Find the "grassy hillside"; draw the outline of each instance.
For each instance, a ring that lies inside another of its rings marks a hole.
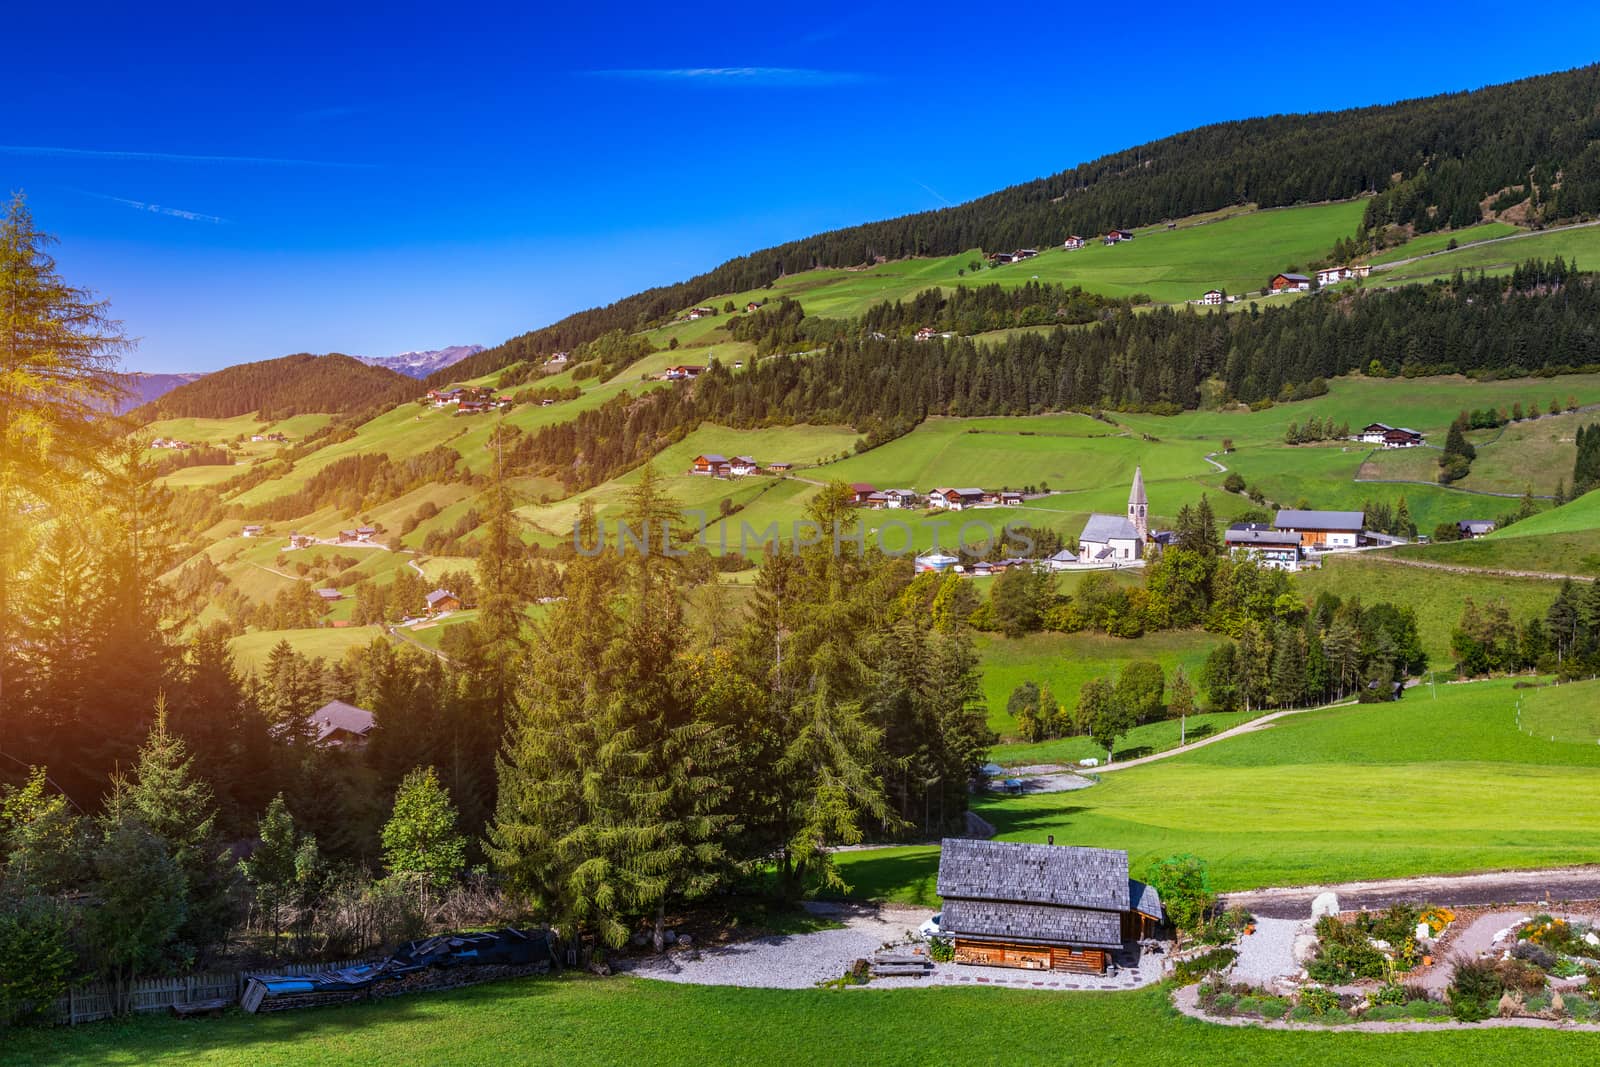
[[[1048,832],[1064,843],[1127,848],[1133,867],[1179,851],[1205,856],[1220,889],[1600,861],[1600,747],[1553,743],[1518,732],[1514,711],[1518,692],[1505,680],[1414,689],[1400,703],[1348,706],[1287,717],[1269,728],[1141,767],[1109,773],[1091,790],[979,801],[978,810],[1008,840],[1041,841]],[[842,855],[845,876],[861,895],[932,904],[937,848],[898,848]]]
[[[1486,537],[1468,541],[1409,546],[1394,551],[1403,557],[1459,566],[1593,576],[1600,575],[1600,491],[1592,492],[1560,508],[1553,509],[1499,530]]]

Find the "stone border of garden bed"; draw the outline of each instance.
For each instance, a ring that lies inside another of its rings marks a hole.
[[[1600,1032],[1600,1023],[1579,1023],[1568,1020],[1550,1020],[1527,1017],[1492,1018],[1477,1022],[1464,1022],[1454,1019],[1431,1021],[1356,1021],[1326,1024],[1212,1015],[1201,1010],[1198,1003],[1199,983],[1178,988],[1170,998],[1177,1010],[1194,1019],[1215,1025],[1283,1030],[1357,1032],[1416,1032],[1452,1029],[1513,1028],[1546,1029],[1568,1032]]]

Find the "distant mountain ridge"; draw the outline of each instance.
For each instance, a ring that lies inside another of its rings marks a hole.
[[[379,357],[360,356],[352,357],[367,365],[386,368],[415,379],[422,379],[431,374],[449,367],[484,350],[484,345],[455,345],[436,350],[410,351],[391,356]]]
[[[175,389],[204,377],[204,373],[160,373],[130,372],[122,375],[122,384],[127,392],[115,402],[112,408],[114,414],[121,415],[158,399]]]
[[[355,358],[341,354],[317,355],[302,353],[269,360],[235,365],[209,374],[178,387],[133,412],[135,416],[145,422],[166,418],[230,418],[255,411],[268,421],[309,413],[350,414],[391,406],[415,397],[414,380],[385,367],[368,365]]]
[[[830,231],[739,256],[682,283],[657,286],[519,335],[470,358],[451,375],[435,375],[429,385],[489,374],[516,362],[541,360],[615,330],[632,332],[715,296],[758,289],[783,275],[825,267],[843,268],[902,258],[951,255],[973,249],[1003,250],[1057,243],[1072,234],[1091,236],[1115,227],[1134,227],[1252,202],[1264,208],[1372,196],[1356,244],[1389,225],[1405,225],[1422,232],[1477,223],[1486,203],[1529,204],[1530,216],[1545,224],[1600,212],[1600,64],[1477,89],[1333,112],[1276,115],[1207,125],[1107,155],[961,204]]]

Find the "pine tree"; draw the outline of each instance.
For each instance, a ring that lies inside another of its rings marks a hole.
[[[8,690],[13,661],[14,577],[31,549],[33,524],[20,518],[38,506],[63,517],[88,511],[92,480],[115,427],[103,415],[103,405],[121,392],[115,375],[117,358],[130,346],[118,323],[107,317],[107,305],[63,280],[47,250],[55,239],[36,229],[22,195],[14,195],[0,224],[0,648],[7,651],[0,659],[0,752],[11,743],[13,713]]]

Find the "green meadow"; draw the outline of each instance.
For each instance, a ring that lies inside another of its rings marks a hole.
[[[1286,1067],[1503,1062],[1579,1063],[1591,1057],[1594,1035],[1561,1031],[1455,1026],[1414,1034],[1267,1030],[1209,1024],[1176,1013],[1163,986],[1128,992],[1053,992],[974,987],[898,990],[770,990],[573,975],[500,982],[433,994],[378,999],[348,1006],[184,1022],[159,1016],[8,1035],[4,1059],[21,1067],[66,1064],[165,1067],[302,1067],[307,1064],[449,1064],[464,1067],[497,1067],[509,1063],[568,1065],[770,1065],[802,1057],[816,1065],[924,1065],[931,1062],[1209,1065],[1265,1062]]]
[[[1135,870],[1160,857],[1185,851],[1206,857],[1219,890],[1600,861],[1600,746],[1553,743],[1517,732],[1513,683],[1500,680],[1417,687],[1396,703],[1340,706],[1286,717],[1261,730],[1138,767],[1103,773],[1097,786],[1074,792],[979,800],[975,808],[1008,840],[1042,841],[1050,833],[1061,843],[1126,848]],[[858,896],[933,904],[938,849],[931,845],[842,853],[843,872]]]
[[[1560,508],[1549,510],[1475,540],[1407,546],[1393,551],[1398,556],[1459,566],[1593,576],[1600,575],[1600,492],[1596,490]]]
[[[237,668],[242,672],[262,669],[273,647],[285,640],[297,652],[310,657],[320,657],[331,662],[341,657],[350,648],[367,646],[376,640],[388,640],[379,626],[341,628],[323,627],[293,630],[249,632],[233,639],[230,644]]]
[[[1600,682],[1590,680],[1523,691],[1520,697],[1519,722],[1522,728],[1536,738],[1571,744],[1594,746],[1600,741]]]
[[[1600,255],[1600,227],[1591,225],[1578,228],[1542,232],[1429,255],[1417,262],[1402,265],[1373,275],[1374,280],[1388,285],[1447,277],[1457,271],[1478,271],[1492,275],[1509,273],[1518,264],[1534,258],[1549,259],[1560,256],[1570,261],[1574,260],[1585,269],[1590,269]],[[1405,258],[1409,245],[1396,250],[1396,258]]]

